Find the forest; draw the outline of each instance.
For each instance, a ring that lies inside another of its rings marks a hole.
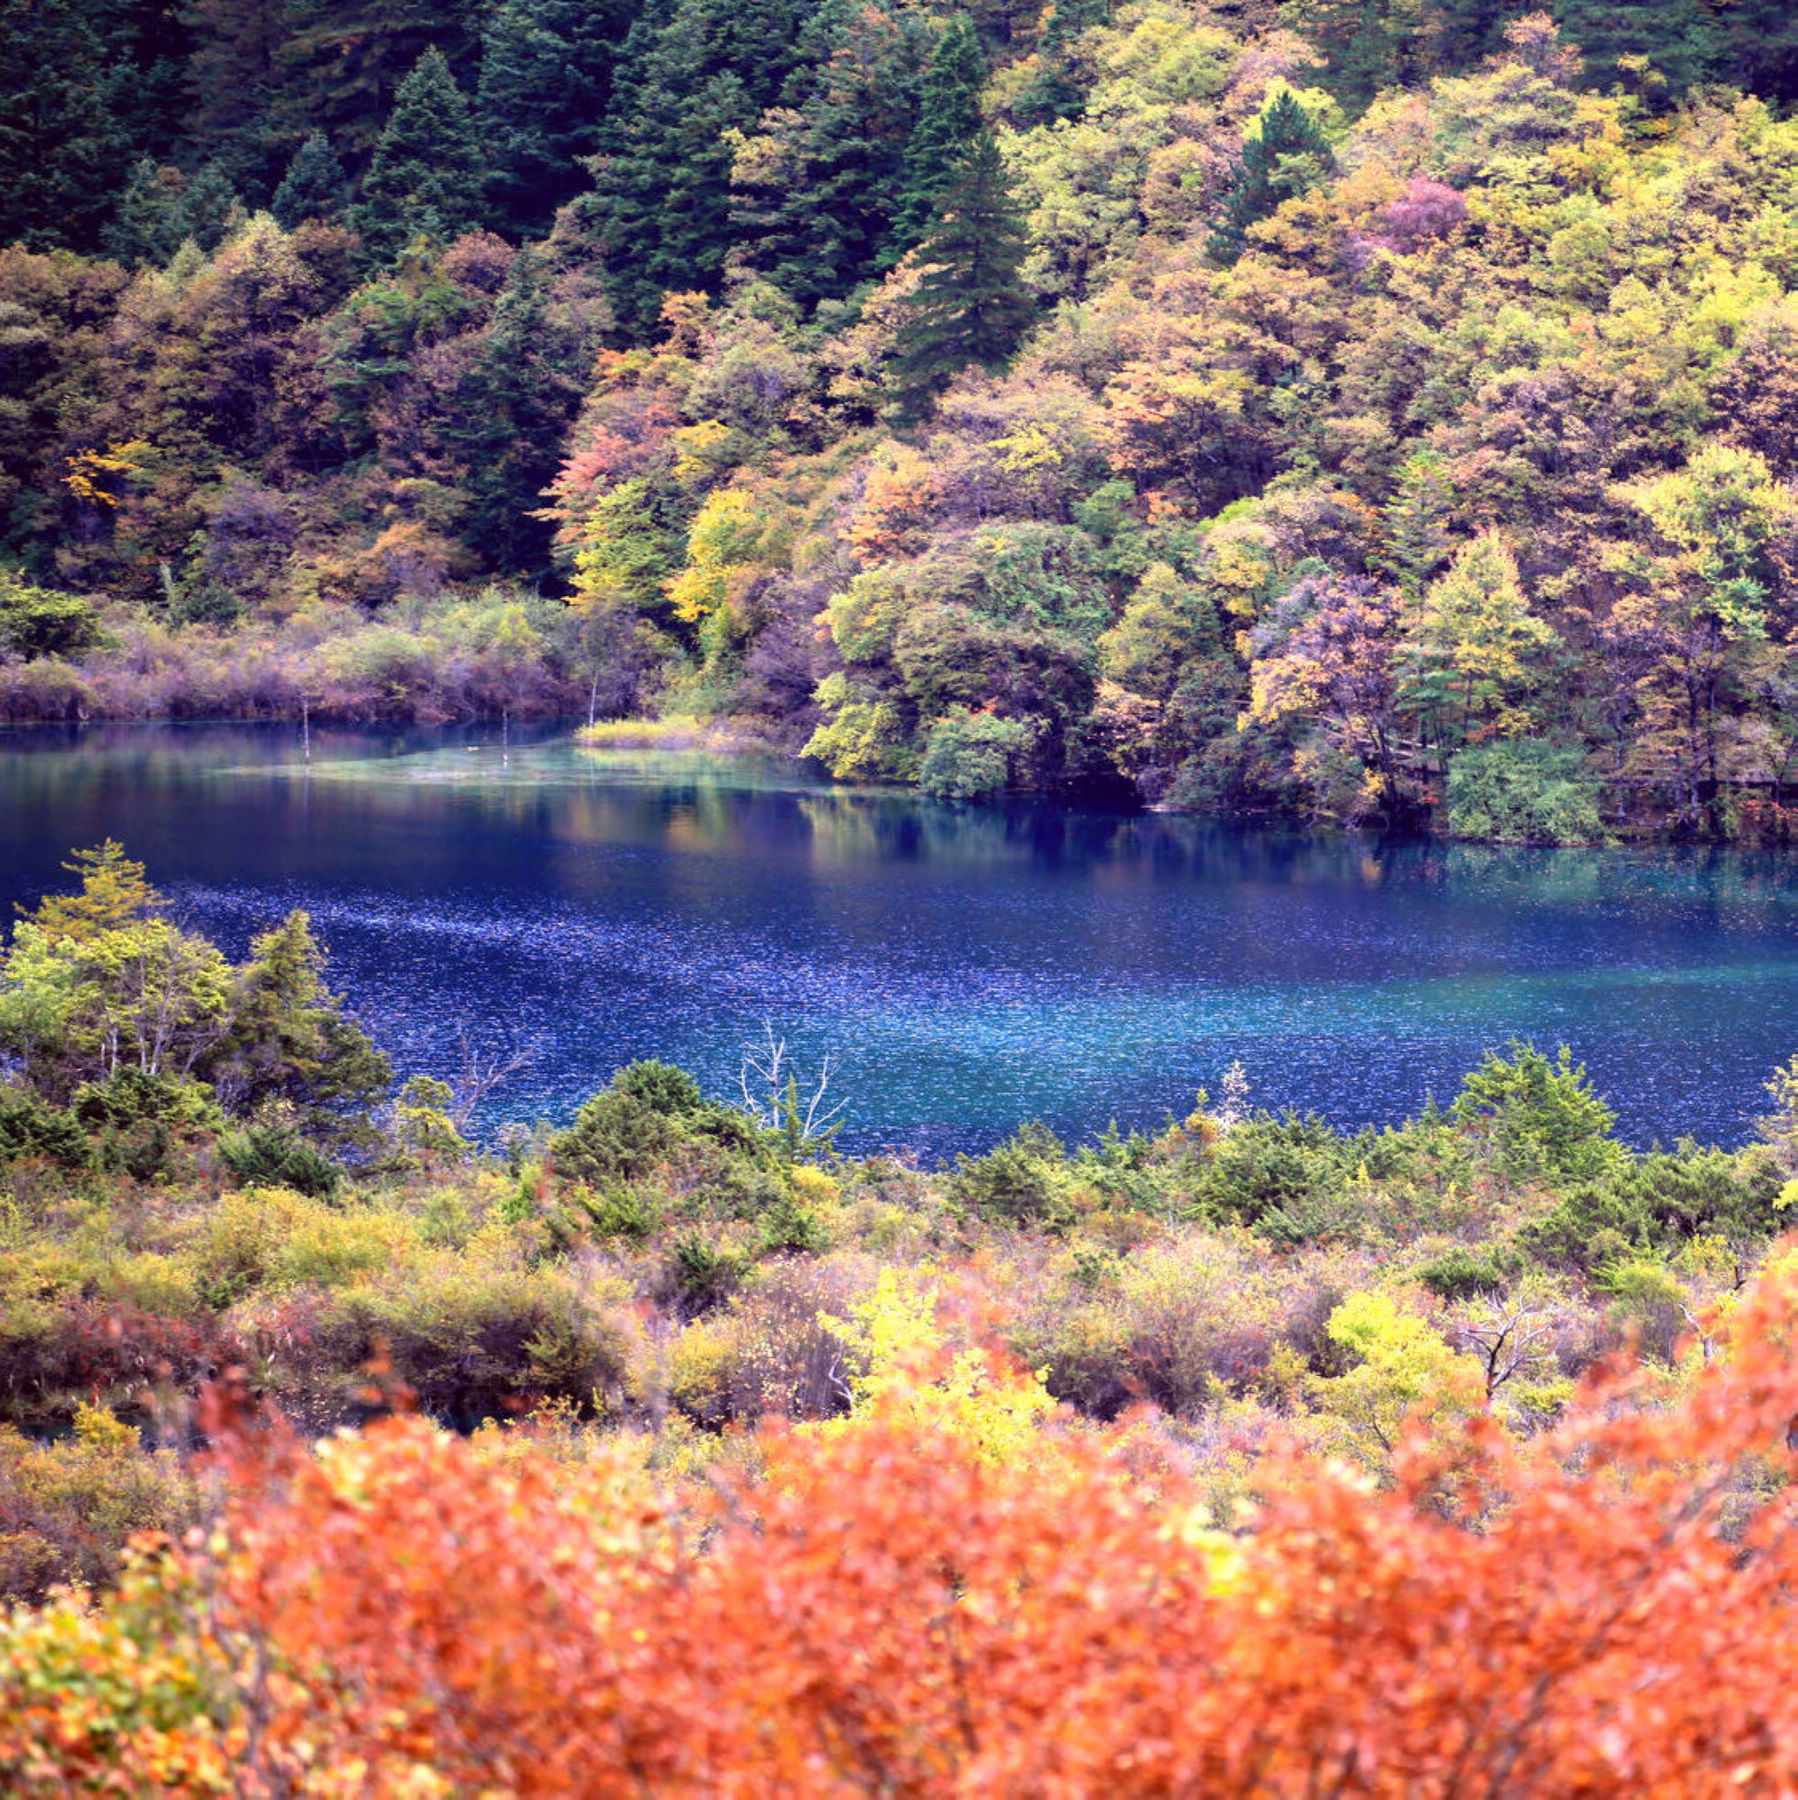
[[[835,775],[967,800],[1008,789],[1198,811],[1280,814],[1546,843],[1638,836],[1783,842],[1793,809],[1798,226],[1798,20],[1780,0],[1566,0],[1543,12],[1486,0],[1071,0],[939,10],[847,0],[509,0],[426,9],[405,0],[7,0],[0,12],[0,717],[276,717],[403,721],[529,715],[699,734],[817,758]]]
[[[935,1171],[902,1154],[842,1157],[808,1071],[762,1054],[729,1099],[653,1060],[621,1068],[571,1119],[476,1145],[468,1080],[406,1080],[343,1007],[305,913],[270,922],[239,963],[181,924],[143,867],[113,841],[72,856],[69,884],[18,918],[0,973],[0,1782],[7,1792],[280,1795],[887,1793],[1594,1794],[1783,1792],[1798,1776],[1791,1594],[1798,1572],[1798,1509],[1791,1480],[1798,1296],[1798,1057],[1773,1072],[1753,1143],[1631,1150],[1579,1064],[1521,1041],[1493,1049],[1451,1099],[1398,1127],[1352,1131],[1257,1108],[1239,1072],[1172,1107],[1161,1129],[1064,1143],[1039,1125]]]

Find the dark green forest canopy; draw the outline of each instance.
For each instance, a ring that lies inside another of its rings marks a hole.
[[[1092,789],[1182,808],[1276,809],[1547,842],[1638,832],[1783,840],[1798,749],[1798,456],[1797,22],[1770,0],[1565,1],[1545,12],[1484,0],[1080,0],[939,12],[842,0],[523,0],[427,10],[406,0],[67,0],[0,8],[0,416],[0,719],[186,712],[412,718],[519,712],[692,716],[824,761],[839,777],[914,780],[943,795]]]

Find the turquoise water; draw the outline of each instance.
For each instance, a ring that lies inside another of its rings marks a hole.
[[[1483,1050],[1516,1034],[1573,1045],[1636,1140],[1745,1137],[1770,1069],[1798,1049],[1798,863],[1715,852],[1505,851],[1236,829],[1168,817],[932,804],[905,793],[838,790],[785,764],[579,749],[563,741],[497,743],[491,733],[314,734],[309,765],[292,727],[135,727],[0,735],[0,908],[56,885],[65,850],[113,834],[147,862],[187,919],[234,949],[292,905],[307,906],[333,954],[334,980],[405,1069],[454,1074],[465,1038],[489,1055],[528,1049],[531,1064],[491,1101],[484,1124],[567,1115],[622,1062],[648,1054],[686,1063],[715,1091],[734,1093],[744,1045],[773,1027],[808,1069],[833,1058],[852,1148],[909,1147],[930,1158],[985,1145],[1032,1116],[1079,1136],[1110,1121],[1152,1127],[1240,1057],[1260,1104],[1312,1106],[1343,1125],[1396,1119],[1452,1092]]]

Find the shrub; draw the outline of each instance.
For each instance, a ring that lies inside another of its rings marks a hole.
[[[195,1138],[220,1130],[225,1122],[207,1084],[148,1073],[136,1068],[122,1068],[104,1080],[86,1083],[76,1090],[70,1109],[80,1126],[95,1142],[95,1156],[101,1168],[125,1173],[143,1182],[174,1173],[186,1159],[184,1149]]]
[[[1680,1142],[1673,1153],[1652,1153],[1641,1158],[1631,1174],[1630,1187],[1657,1240],[1670,1246],[1700,1235],[1717,1235],[1736,1245],[1764,1242],[1790,1223],[1779,1204],[1784,1184],[1783,1173],[1771,1152],[1758,1148],[1736,1154],[1700,1146],[1688,1139]]]
[[[528,1271],[475,1255],[442,1253],[420,1259],[400,1277],[339,1290],[321,1318],[323,1347],[333,1368],[351,1373],[383,1359],[432,1414],[466,1429],[486,1418],[518,1415],[537,1397],[564,1398],[584,1408],[602,1405],[624,1387],[630,1360],[623,1328],[584,1299],[567,1281],[543,1271]]]
[[[1511,1268],[1505,1255],[1491,1247],[1456,1246],[1434,1258],[1419,1269],[1417,1278],[1424,1287],[1444,1301],[1457,1301],[1502,1293],[1508,1284]]]
[[[583,1105],[570,1127],[550,1140],[550,1156],[559,1175],[601,1188],[619,1181],[637,1181],[665,1169],[689,1150],[762,1155],[761,1133],[740,1110],[704,1098],[693,1076],[669,1065],[647,1061],[631,1065],[617,1074],[609,1087]]]
[[[1497,842],[1563,844],[1600,842],[1605,836],[1593,785],[1582,778],[1583,756],[1577,749],[1557,747],[1539,739],[1500,742],[1461,751],[1450,763],[1447,780],[1448,827],[1456,837]]]
[[[960,1157],[946,1188],[952,1202],[989,1221],[1013,1225],[1057,1226],[1067,1223],[1073,1215],[1067,1176],[1067,1157],[1063,1145],[1047,1127],[1035,1123],[1022,1126],[1009,1141],[982,1157]]]
[[[31,1091],[0,1082],[0,1164],[37,1157],[71,1168],[81,1168],[90,1161],[93,1147],[78,1121],[69,1113],[52,1107]]]
[[[957,708],[938,721],[932,730],[919,771],[918,784],[923,793],[939,798],[972,799],[998,792],[1010,783],[1015,760],[1029,750],[1035,736],[1031,728],[1023,722]]]
[[[679,1303],[689,1311],[702,1311],[724,1299],[741,1281],[748,1267],[748,1259],[740,1249],[698,1234],[689,1234],[678,1241],[673,1248],[669,1269],[671,1284]]]
[[[248,1187],[280,1187],[321,1199],[332,1199],[341,1187],[342,1173],[327,1157],[286,1128],[273,1125],[252,1125],[219,1141],[219,1157],[239,1183]]]
[[[1532,1044],[1512,1040],[1509,1058],[1490,1051],[1480,1066],[1466,1076],[1451,1116],[1479,1139],[1502,1172],[1516,1179],[1594,1180],[1624,1168],[1630,1153],[1610,1136],[1616,1115],[1590,1086],[1583,1065],[1575,1065],[1565,1045],[1553,1062]]]
[[[1333,1217],[1326,1204],[1346,1177],[1342,1139],[1318,1116],[1289,1113],[1278,1119],[1263,1112],[1241,1122],[1220,1138],[1193,1191],[1198,1216],[1219,1222],[1237,1221],[1259,1227],[1284,1241],[1301,1241],[1326,1232]]]
[[[75,1583],[92,1589],[111,1585],[127,1539],[139,1531],[178,1533],[199,1517],[199,1491],[170,1451],[144,1452],[135,1431],[102,1408],[83,1405],[77,1408],[73,1437],[53,1444],[33,1444],[9,1427],[0,1427],[0,1600],[39,1602],[55,1583]]]

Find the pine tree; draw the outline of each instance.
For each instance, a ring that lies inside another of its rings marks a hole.
[[[192,238],[202,251],[209,254],[220,246],[235,220],[242,220],[243,209],[228,176],[218,162],[204,164],[187,183],[178,207],[178,221],[182,238]]]
[[[127,266],[163,266],[175,252],[185,234],[182,212],[183,184],[179,172],[146,156],[136,160],[101,240],[106,254]]]
[[[473,126],[471,107],[440,52],[433,47],[422,55],[401,86],[363,185],[361,202],[352,210],[351,221],[363,238],[365,255],[375,263],[389,262],[417,237],[443,243],[478,224],[480,218],[482,161]]]
[[[473,78],[475,42],[470,26],[473,0],[456,0],[434,5],[425,0],[292,0],[292,34],[281,47],[280,121],[292,143],[314,129],[324,130],[354,179],[365,173],[406,78],[427,50],[439,49],[460,81]]]
[[[1798,12],[1788,0],[1738,0],[1713,16],[1716,56],[1712,77],[1771,101],[1789,103],[1798,98]]]
[[[467,469],[463,484],[471,499],[465,534],[470,544],[495,568],[516,573],[539,573],[548,563],[552,527],[535,516],[560,460],[563,438],[579,402],[586,359],[567,354],[577,347],[549,327],[548,298],[538,253],[527,246],[515,259],[491,316],[480,353],[459,389],[455,424],[446,433]]]
[[[1421,49],[1420,76],[1451,74],[1470,69],[1503,48],[1503,27],[1518,9],[1507,0],[1423,0],[1418,8],[1417,35]]]
[[[135,144],[120,107],[129,65],[118,49],[112,9],[75,0],[0,0],[0,195],[0,244],[20,241],[33,248],[95,248],[117,194],[119,170],[130,166],[134,149],[162,161],[153,146]]]
[[[599,126],[609,100],[614,64],[633,9],[631,0],[498,0],[484,26],[475,113],[478,133],[489,166],[487,192],[495,213],[522,232],[545,228],[557,208],[576,194],[585,179],[578,160],[597,150]]]
[[[1024,124],[1048,124],[1078,115],[1084,103],[1085,87],[1076,68],[1073,47],[1088,27],[1104,21],[1108,12],[1107,0],[1052,0],[1037,43],[1035,76],[1013,104],[1012,115]]]
[[[1588,83],[1606,89],[1624,80],[1635,86],[1642,78],[1627,67],[1628,59],[1644,59],[1649,87],[1672,99],[1703,79],[1719,53],[1713,25],[1702,0],[1558,0],[1551,10],[1564,38],[1581,53]]]
[[[726,132],[752,130],[798,63],[796,43],[808,0],[661,0],[655,11],[641,16],[627,38],[594,170],[595,189],[577,203],[577,220],[603,254],[614,304],[623,323],[642,330],[654,323],[665,292],[717,286],[734,237],[730,185],[732,151]]]
[[[273,216],[284,229],[290,230],[308,218],[332,223],[341,218],[349,202],[349,188],[343,167],[322,131],[312,131],[295,153],[270,203]]]
[[[1413,452],[1400,467],[1396,489],[1381,513],[1385,542],[1381,565],[1394,575],[1408,605],[1415,605],[1427,583],[1446,559],[1450,541],[1448,529],[1453,503],[1453,491],[1442,456],[1427,448]]]
[[[908,303],[908,316],[899,333],[896,373],[903,412],[918,417],[936,392],[970,364],[994,371],[1010,357],[1034,317],[1034,305],[1018,274],[1027,251],[1027,237],[996,140],[988,130],[979,131],[942,195],[938,220],[917,252],[926,272]]]
[[[222,164],[235,182],[264,194],[283,150],[274,130],[273,112],[281,86],[291,73],[280,52],[290,33],[287,0],[190,0],[182,15],[196,39],[187,67],[194,104],[188,127],[189,141]]]
[[[1326,57],[1322,82],[1349,112],[1359,114],[1383,90],[1405,80],[1418,43],[1414,8],[1388,0],[1298,0],[1282,9],[1282,17]]]
[[[789,83],[781,106],[764,116],[761,132],[745,140],[733,167],[734,218],[752,259],[802,308],[849,294],[883,263],[883,251],[906,178],[906,145],[918,115],[918,94],[930,47],[927,29],[911,9],[888,13],[855,0],[826,0],[801,38],[802,67]]]
[[[905,148],[905,186],[890,235],[889,264],[923,240],[937,215],[938,205],[960,162],[982,125],[978,99],[986,78],[985,60],[974,29],[965,15],[957,15],[947,24],[933,54],[920,97],[918,119]]]
[[[1207,243],[1210,254],[1221,263],[1235,263],[1247,247],[1247,232],[1252,225],[1272,215],[1283,200],[1309,190],[1332,165],[1331,150],[1321,128],[1289,89],[1282,89],[1263,111],[1245,146],[1235,182],[1226,198],[1224,216]]]

